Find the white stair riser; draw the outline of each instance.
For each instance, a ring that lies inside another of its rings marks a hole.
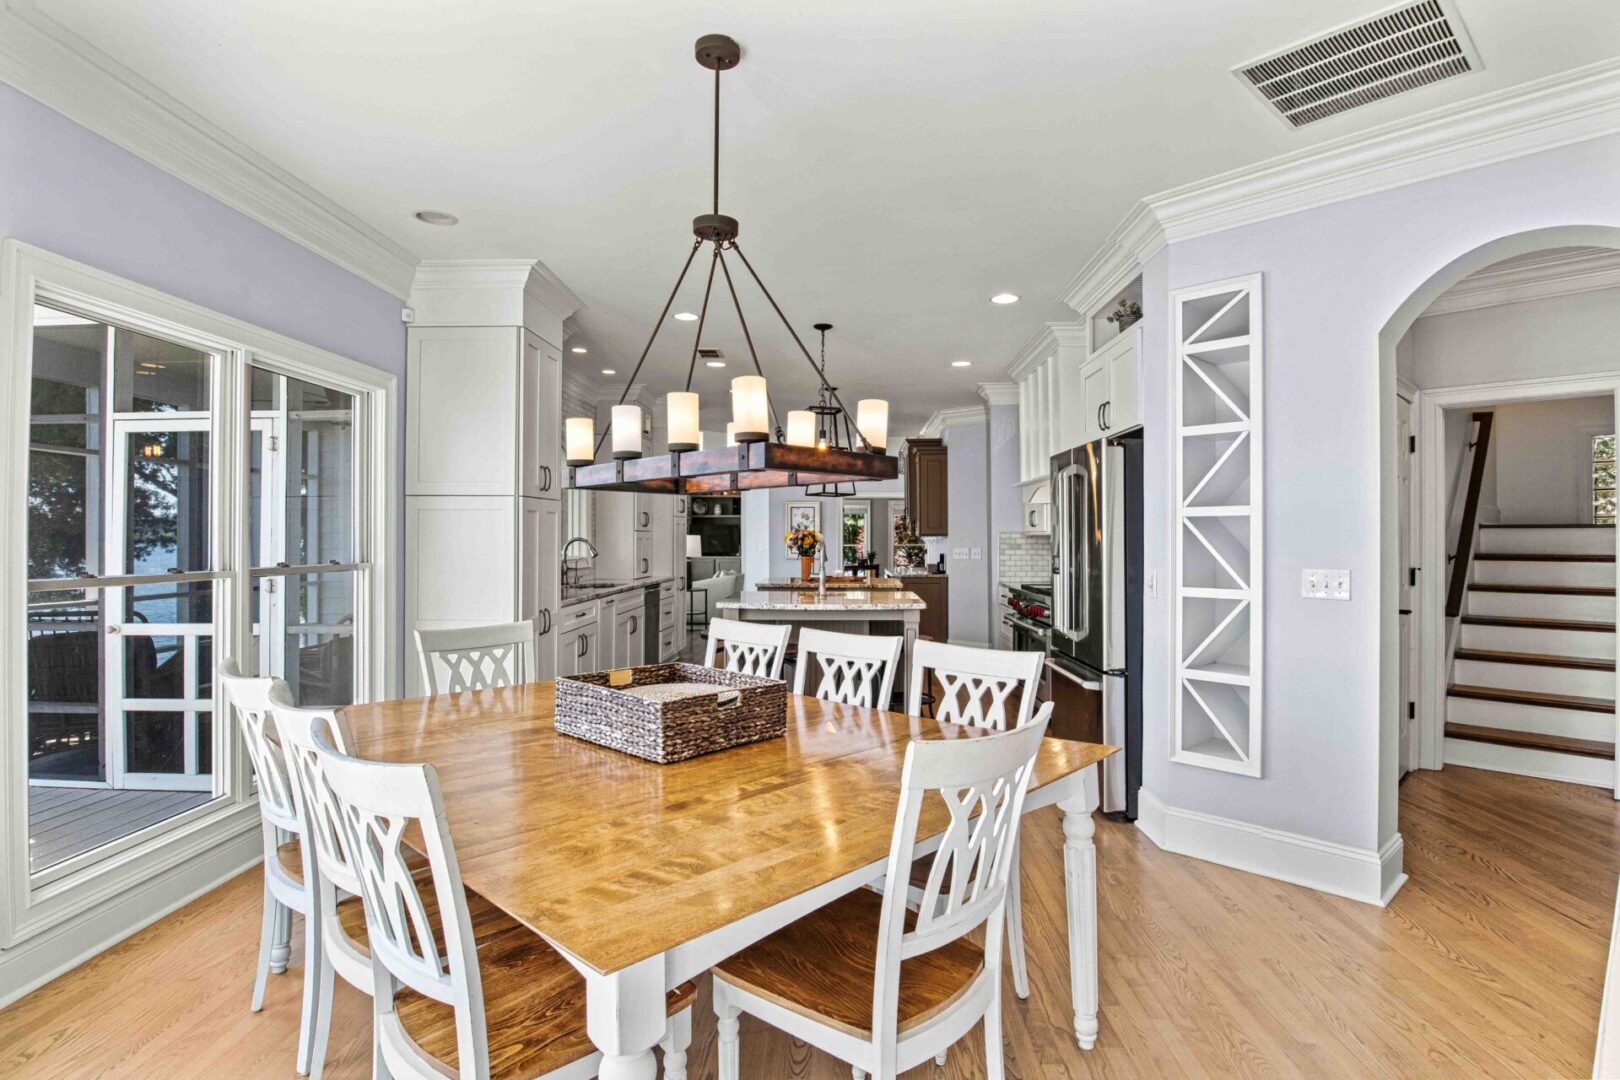
[[[1611,632],[1570,631],[1479,625],[1464,623],[1461,627],[1461,647],[1468,648],[1612,659],[1616,657],[1616,635]]]
[[[1486,769],[1513,774],[1538,777],[1611,789],[1615,786],[1616,774],[1614,761],[1577,755],[1488,744],[1469,740],[1446,738],[1444,742],[1444,759],[1446,764]]]
[[[1588,670],[1559,667],[1458,659],[1454,666],[1453,683],[1505,689],[1524,690],[1591,697],[1614,698],[1616,693],[1616,674],[1612,671]]]
[[[1616,613],[1616,598],[1612,596],[1599,596],[1540,593],[1502,593],[1472,590],[1468,593],[1467,608],[1469,614],[1538,618],[1614,622]]]
[[[1603,562],[1496,561],[1480,559],[1473,562],[1473,580],[1480,583],[1503,584],[1591,586],[1615,587],[1615,564]]]
[[[1480,529],[1480,552],[1502,553],[1595,554],[1614,554],[1616,550],[1614,528],[1579,528],[1555,529],[1525,528],[1521,529],[1489,527]]]
[[[1616,728],[1614,714],[1581,711],[1447,696],[1446,715],[1448,723],[1463,724],[1522,732],[1614,742]]]

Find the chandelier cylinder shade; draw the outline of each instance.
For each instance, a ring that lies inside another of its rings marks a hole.
[[[794,410],[787,413],[786,440],[789,445],[810,447],[817,445],[815,415],[807,410]]]
[[[565,420],[565,454],[566,464],[571,467],[578,467],[588,465],[594,461],[595,447],[594,420],[589,417],[570,417]]]
[[[769,411],[766,379],[762,376],[753,375],[735,377],[731,383],[734,431],[734,437],[738,443],[765,441],[769,435]]]
[[[634,405],[617,405],[612,407],[611,426],[613,457],[617,460],[628,460],[642,457],[641,419],[642,415],[641,407]]]
[[[870,450],[881,453],[886,450],[888,430],[888,402],[883,399],[860,399],[857,404],[856,426],[858,431]]]
[[[701,449],[701,434],[699,426],[699,395],[694,392],[672,392],[667,397],[668,451],[673,452],[683,452]]]

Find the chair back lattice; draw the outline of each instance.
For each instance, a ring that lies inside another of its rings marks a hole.
[[[533,680],[537,673],[533,621],[526,620],[516,623],[442,630],[417,630],[416,638],[424,685],[429,694],[449,694],[519,685]]]
[[[804,628],[799,632],[799,657],[795,672],[794,693],[804,694],[813,658],[821,671],[813,696],[828,701],[868,708],[888,708],[903,641],[900,637],[872,637]]]
[[[1045,658],[1042,653],[1022,653],[964,647],[935,642],[918,642],[914,648],[907,711],[912,715],[920,715],[921,693],[931,671],[941,690],[934,707],[934,718],[940,721],[1001,730],[1025,724],[1034,712],[1040,674]],[[1009,708],[1015,690],[1019,695],[1016,710]]]
[[[319,773],[319,745],[327,745],[344,754],[349,753],[353,742],[347,724],[332,710],[324,710],[277,707],[274,712],[279,737],[293,782],[294,796],[306,827],[306,841],[312,848],[322,886],[329,884],[351,895],[362,895],[362,887],[348,843],[337,801]],[[335,896],[330,900],[335,910]]]
[[[373,970],[375,1018],[385,1057],[403,1055],[437,1069],[404,1032],[394,1012],[393,999],[400,984],[453,1007],[461,1076],[487,1076],[489,1068],[482,985],[468,908],[436,774],[431,765],[381,763],[345,756],[326,743],[319,727],[311,726],[316,752],[311,778],[330,793],[359,884],[365,912]],[[402,837],[413,823],[419,827],[428,860],[428,873],[413,875]],[[442,916],[437,932],[420,890],[431,886]]]
[[[883,1032],[895,1030],[901,961],[938,949],[985,925],[985,970],[998,979],[1006,919],[1001,918],[1014,866],[1024,801],[1053,705],[1045,703],[1032,721],[1011,730],[958,739],[912,741],[907,750],[883,900],[874,991],[874,1039],[881,1042]],[[905,928],[909,878],[915,855],[916,835],[923,808],[933,796],[942,800],[949,820],[937,848],[912,929]]]
[[[302,833],[301,820],[285,758],[276,736],[273,710],[277,702],[290,707],[293,703],[285,683],[281,679],[244,677],[234,661],[226,660],[221,666],[220,677],[228,709],[237,716],[243,740],[256,778],[261,817],[268,823],[293,834]]]
[[[772,679],[780,679],[792,626],[741,622],[727,619],[713,619],[710,623],[704,666],[715,667],[719,649],[723,649],[723,658],[718,666],[730,671]]]

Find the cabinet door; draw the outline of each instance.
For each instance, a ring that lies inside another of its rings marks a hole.
[[[908,513],[913,515],[920,536],[943,536],[947,534],[949,521],[948,498],[948,459],[944,445],[917,447],[911,456],[914,478],[910,486],[915,494],[915,502],[908,502]]]
[[[638,492],[633,495],[633,527],[636,532],[649,532],[653,527],[653,516],[655,512],[655,496]]]
[[[580,641],[577,673],[587,673],[602,670],[612,665],[603,662],[602,636],[599,631],[600,623],[584,627],[579,633]]]
[[[511,327],[413,327],[408,331],[406,417],[406,494],[411,495],[518,495],[522,489],[518,474],[521,453],[513,398],[522,399],[519,328]]]
[[[470,496],[412,496],[405,501],[405,580],[407,641],[416,629],[440,629],[510,622],[530,615],[520,600],[517,500],[510,497]],[[407,693],[413,696],[424,691],[412,644],[411,662],[405,665]]]
[[[638,533],[635,538],[634,545],[634,576],[637,581],[652,576],[653,546],[653,537],[649,534],[642,534]]]
[[[560,474],[560,396],[561,390],[560,355],[556,349],[531,332],[523,331],[517,424],[520,435],[519,475],[522,495],[551,499],[559,499],[562,485]]]
[[[1103,418],[1110,394],[1108,361],[1106,357],[1094,357],[1081,367],[1080,376],[1084,419],[1082,442],[1091,442],[1104,434]]]
[[[520,550],[523,554],[521,614],[535,622],[539,681],[555,678],[558,656],[557,642],[560,595],[559,529],[560,525],[560,504],[550,499],[521,499]]]
[[[581,637],[584,632],[585,627],[576,627],[557,635],[556,662],[558,675],[574,675],[582,672],[579,666],[581,643]]]
[[[605,670],[618,666],[617,647],[617,609],[623,598],[619,597],[609,597],[600,601],[599,610],[597,643],[593,653],[597,666],[589,670]]]
[[[1119,351],[1111,354],[1109,365],[1109,406],[1103,415],[1110,434],[1142,425],[1140,382],[1140,328],[1131,328],[1121,337],[1128,339]]]

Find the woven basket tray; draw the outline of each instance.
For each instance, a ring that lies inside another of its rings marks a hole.
[[[641,666],[613,671],[559,677],[556,682],[555,729],[562,733],[658,763],[667,764],[745,744],[784,736],[786,724],[786,687],[784,682],[691,664],[678,663]]]

